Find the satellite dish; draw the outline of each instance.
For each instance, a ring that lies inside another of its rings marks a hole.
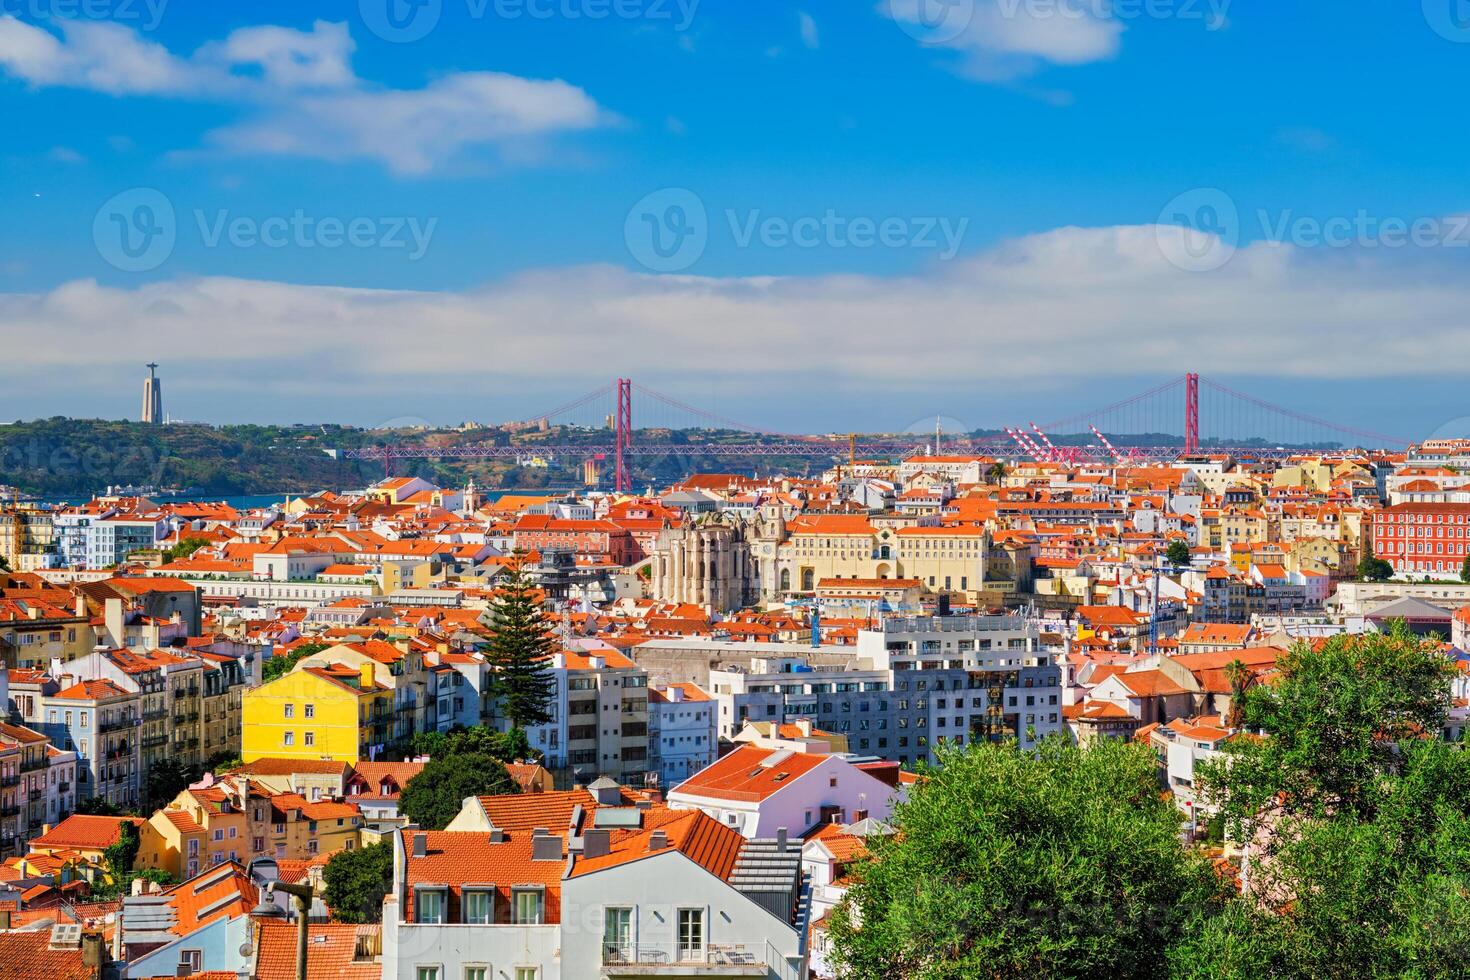
[[[238,951],[240,956],[249,958],[253,951],[253,946],[248,940],[240,946]]]

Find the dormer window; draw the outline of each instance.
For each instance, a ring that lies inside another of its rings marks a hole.
[[[537,886],[512,888],[512,924],[539,925],[544,921],[544,888]]]
[[[494,890],[493,886],[471,886],[465,885],[462,894],[462,921],[466,924],[493,924],[493,902]]]
[[[415,888],[415,922],[422,924],[443,924],[445,920],[447,889],[444,885],[426,885]]]

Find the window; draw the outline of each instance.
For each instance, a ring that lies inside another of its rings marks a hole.
[[[632,940],[631,924],[632,914],[630,908],[605,908],[604,917],[603,962],[624,962],[631,952]]]
[[[294,732],[288,731],[283,734],[283,746],[294,746]]]
[[[416,969],[416,980],[440,980],[440,968],[437,966],[418,966]]]
[[[304,704],[304,717],[308,719],[314,719],[314,704]]]
[[[284,717],[288,719],[294,718],[294,704],[286,703],[283,707],[284,713]]]
[[[679,909],[677,923],[678,947],[678,959],[682,962],[704,959],[704,909]]]
[[[188,968],[189,974],[202,972],[203,954],[202,949],[185,949],[181,951],[180,965]]]
[[[512,924],[542,924],[543,892],[539,889],[514,889],[512,895]]]
[[[305,746],[314,746],[314,739],[315,733],[312,731],[308,731],[304,733],[304,742]]]
[[[535,967],[516,967],[514,970],[514,980],[538,980],[538,969]]]
[[[415,921],[419,923],[432,924],[443,924],[445,914],[445,893],[443,889],[433,888],[426,888],[417,890],[415,897]],[[420,980],[424,980],[423,969],[431,969],[435,971],[428,980],[438,980],[437,968],[425,968],[421,967],[419,973]]]
[[[485,890],[465,890],[463,897],[463,922],[467,924],[491,924],[492,893]]]
[[[464,969],[464,980],[490,980],[489,968],[486,966],[466,966]]]

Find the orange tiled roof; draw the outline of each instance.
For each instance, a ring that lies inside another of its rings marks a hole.
[[[313,978],[332,978],[336,980],[381,980],[382,966],[380,959],[356,960],[355,955],[358,935],[364,932],[372,935],[381,929],[376,925],[358,925],[335,923],[313,923],[309,925],[308,975]],[[294,980],[297,937],[296,923],[263,921],[260,928],[255,980]]]
[[[77,848],[89,850],[104,849],[117,841],[122,823],[132,823],[135,827],[144,822],[139,817],[117,817],[74,814],[59,823],[47,833],[32,839],[30,843],[32,848],[40,847],[50,849]]]
[[[767,749],[745,744],[682,783],[673,791],[694,796],[747,801],[759,801],[767,798],[824,762],[828,756]]]

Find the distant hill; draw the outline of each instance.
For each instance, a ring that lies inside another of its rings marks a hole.
[[[156,426],[136,422],[58,418],[0,425],[0,482],[44,498],[90,495],[112,485],[175,487],[210,497],[244,494],[304,493],[362,487],[385,475],[381,462],[336,460],[325,452],[384,445],[433,443],[446,446],[480,443],[524,445],[527,456],[535,456],[537,443],[585,444],[588,456],[604,452],[610,439],[605,431],[555,427],[545,432],[510,433],[498,428],[459,430],[371,430],[335,425],[285,426],[175,424]],[[396,462],[395,475],[418,475],[444,486],[461,486],[472,476],[482,488],[537,488],[580,484],[581,453],[538,467],[520,467],[514,459],[474,460],[409,460]],[[691,472],[749,472],[757,461],[714,457],[654,457],[635,458],[635,483],[662,486]],[[661,443],[721,442],[736,437],[732,432],[644,430],[638,434],[640,444]],[[757,462],[762,472],[798,474],[820,471],[826,463],[799,458],[766,457]]]

